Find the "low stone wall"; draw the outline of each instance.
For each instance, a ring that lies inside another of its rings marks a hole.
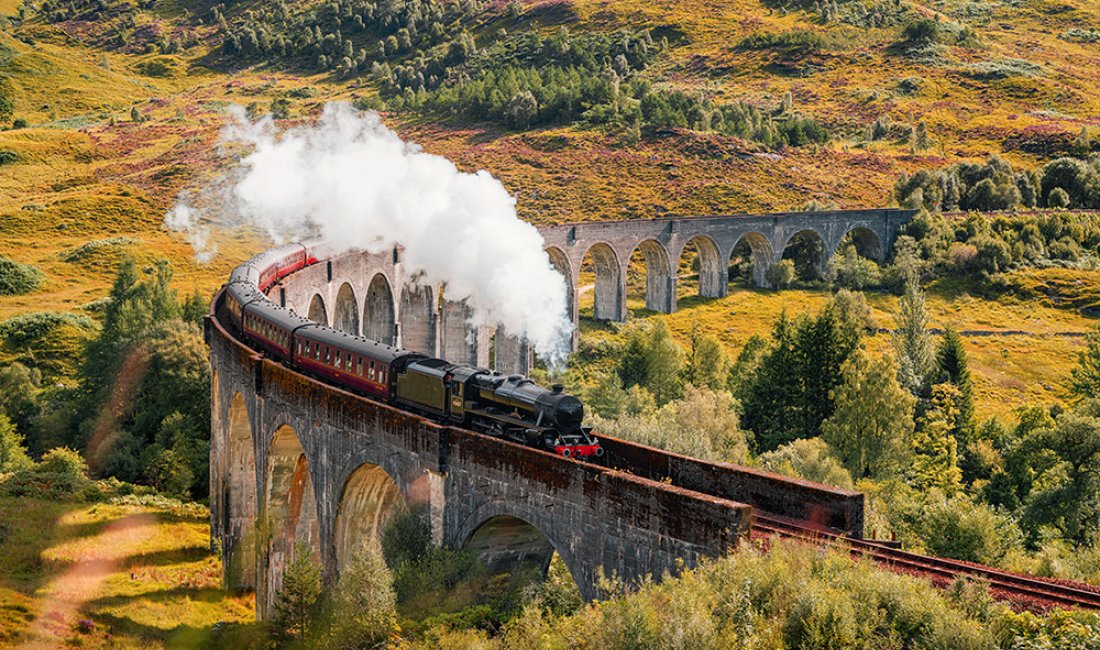
[[[753,468],[731,464],[710,462],[684,456],[647,446],[601,435],[600,439],[608,456],[610,466],[655,480],[671,480],[672,485],[748,504],[765,512],[814,523],[843,531],[853,537],[862,538],[864,525],[864,498],[862,493],[780,475]]]

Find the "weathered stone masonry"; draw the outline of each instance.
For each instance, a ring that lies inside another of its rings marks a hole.
[[[226,587],[256,589],[259,616],[268,616],[283,573],[298,543],[311,550],[321,563],[326,581],[331,584],[356,545],[375,533],[400,502],[425,505],[434,540],[458,547],[470,545],[494,566],[513,568],[522,562],[544,571],[554,549],[562,556],[586,598],[594,595],[598,569],[629,580],[676,571],[680,558],[688,565],[730,549],[747,530],[750,507],[727,499],[706,495],[620,471],[572,462],[545,452],[446,427],[324,385],[251,353],[214,322],[209,326],[212,364],[215,372],[211,480],[212,535],[222,543]],[[231,404],[245,410],[250,445],[233,445]],[[373,474],[384,480],[365,487],[354,477]]]

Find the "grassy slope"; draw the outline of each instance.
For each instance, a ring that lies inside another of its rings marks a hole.
[[[252,596],[231,596],[220,590],[220,560],[209,549],[208,516],[203,508],[167,508],[138,506],[65,504],[26,498],[1,498],[0,503],[0,615],[0,647],[19,641],[38,641],[45,647],[83,646],[137,648],[198,645],[204,630],[217,621],[243,621],[252,617]],[[77,629],[81,620],[93,622],[85,630]]]
[[[1056,37],[1068,27],[1100,24],[1100,8],[1083,0],[1031,2],[1020,8],[996,5],[990,18],[970,22],[983,46],[951,49],[952,65],[922,66],[889,52],[897,31],[831,26],[835,49],[793,60],[778,53],[740,50],[735,44],[753,32],[824,28],[806,13],[769,10],[758,0],[696,3],[687,11],[681,3],[577,0],[529,12],[547,29],[566,19],[576,29],[643,25],[683,35],[649,74],[658,80],[719,98],[775,102],[790,90],[797,107],[825,120],[841,138],[827,148],[792,150],[766,156],[754,145],[712,134],[671,133],[628,147],[616,136],[576,127],[513,134],[492,127],[390,117],[406,136],[470,169],[488,168],[517,196],[521,216],[536,223],[647,216],[660,212],[693,213],[790,208],[812,198],[835,201],[846,207],[882,205],[899,172],[1002,151],[1008,137],[1068,137],[1098,116],[1087,107],[1100,105],[1100,84],[1087,73],[1100,58],[1100,45],[1068,43]],[[0,318],[41,309],[74,310],[105,294],[118,258],[126,252],[146,261],[163,256],[174,261],[180,289],[211,292],[234,262],[264,245],[253,233],[220,233],[220,253],[209,266],[193,262],[187,242],[160,225],[177,192],[215,174],[219,160],[214,148],[225,102],[268,101],[292,88],[311,85],[317,97],[293,102],[294,118],[308,117],[326,100],[366,92],[323,77],[305,78],[258,68],[226,76],[198,65],[205,48],[168,58],[176,68],[168,79],[143,76],[138,66],[153,56],[92,48],[98,26],[73,23],[50,27],[33,21],[20,30],[36,37],[33,46],[0,32],[0,44],[16,94],[16,115],[30,120],[32,129],[0,132],[0,147],[17,151],[24,159],[0,173],[0,246],[8,255],[41,268],[49,276],[42,290],[30,296],[0,297]],[[1079,340],[1040,337],[972,338],[980,396],[989,412],[1000,412],[1017,403],[1058,397],[1057,385]],[[931,302],[937,316],[966,329],[991,329],[986,321],[1009,329],[1083,331],[1090,324],[1076,312],[953,298],[949,292]],[[672,316],[677,332],[694,320],[711,324],[735,347],[748,332],[766,331],[781,302],[792,311],[824,298],[791,293],[781,298],[744,293]],[[902,143],[861,144],[854,134],[884,112],[898,121],[926,120],[940,147],[916,156]],[[966,62],[1022,57],[1043,65],[1045,75],[979,84],[960,72]],[[128,236],[137,242],[100,252],[82,263],[64,262],[64,254],[91,239]],[[205,3],[165,3],[138,21],[171,27],[185,11],[202,14]],[[897,92],[897,80],[910,75],[925,79],[923,90],[910,97]],[[821,70],[808,76],[777,74],[776,62]],[[916,10],[952,13],[954,2],[915,4]],[[888,326],[891,299],[872,299]],[[1017,151],[1006,151],[1014,161],[1036,164],[1039,158]],[[129,122],[133,105],[149,121]]]
[[[1062,403],[1068,398],[1064,385],[1077,353],[1085,347],[1082,335],[1096,322],[1071,310],[1054,307],[1036,299],[1024,300],[1009,296],[993,301],[980,299],[944,282],[930,288],[926,301],[933,328],[951,327],[976,334],[963,337],[973,374],[977,416],[981,418],[992,416],[1011,418],[1013,409],[1023,405]],[[637,312],[665,319],[680,344],[687,346],[694,326],[715,334],[733,354],[753,335],[769,336],[772,325],[784,310],[793,317],[803,313],[816,313],[830,300],[828,291],[793,290],[778,292],[732,288],[729,296],[719,300],[706,300],[681,292],[680,311],[671,315],[654,315],[643,310],[644,302],[640,296],[629,304]],[[876,328],[894,328],[898,298],[885,293],[867,293]],[[883,352],[891,346],[891,335],[879,332],[866,340],[872,352]],[[1078,272],[1090,284],[1100,287],[1100,272]],[[591,313],[591,295],[581,299],[582,312]],[[592,331],[608,331],[586,322]]]

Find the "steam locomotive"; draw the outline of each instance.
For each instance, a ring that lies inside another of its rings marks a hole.
[[[236,334],[279,362],[340,387],[431,418],[439,422],[460,426],[564,456],[596,461],[604,454],[598,440],[582,424],[584,409],[577,397],[564,393],[560,384],[548,389],[521,375],[506,375],[397,348],[312,322],[269,300],[266,294],[285,275],[317,262],[317,243],[296,243],[255,256],[234,270],[215,314],[221,322],[229,324]]]

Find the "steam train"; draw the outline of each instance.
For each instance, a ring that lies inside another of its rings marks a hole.
[[[574,396],[564,393],[560,384],[548,389],[521,375],[506,375],[401,349],[312,322],[269,300],[266,293],[283,277],[317,261],[317,243],[295,243],[253,257],[233,271],[216,314],[220,321],[229,324],[236,334],[272,358],[299,371],[342,388],[445,423],[464,427],[564,456],[597,461],[605,452],[583,423],[583,404]]]

